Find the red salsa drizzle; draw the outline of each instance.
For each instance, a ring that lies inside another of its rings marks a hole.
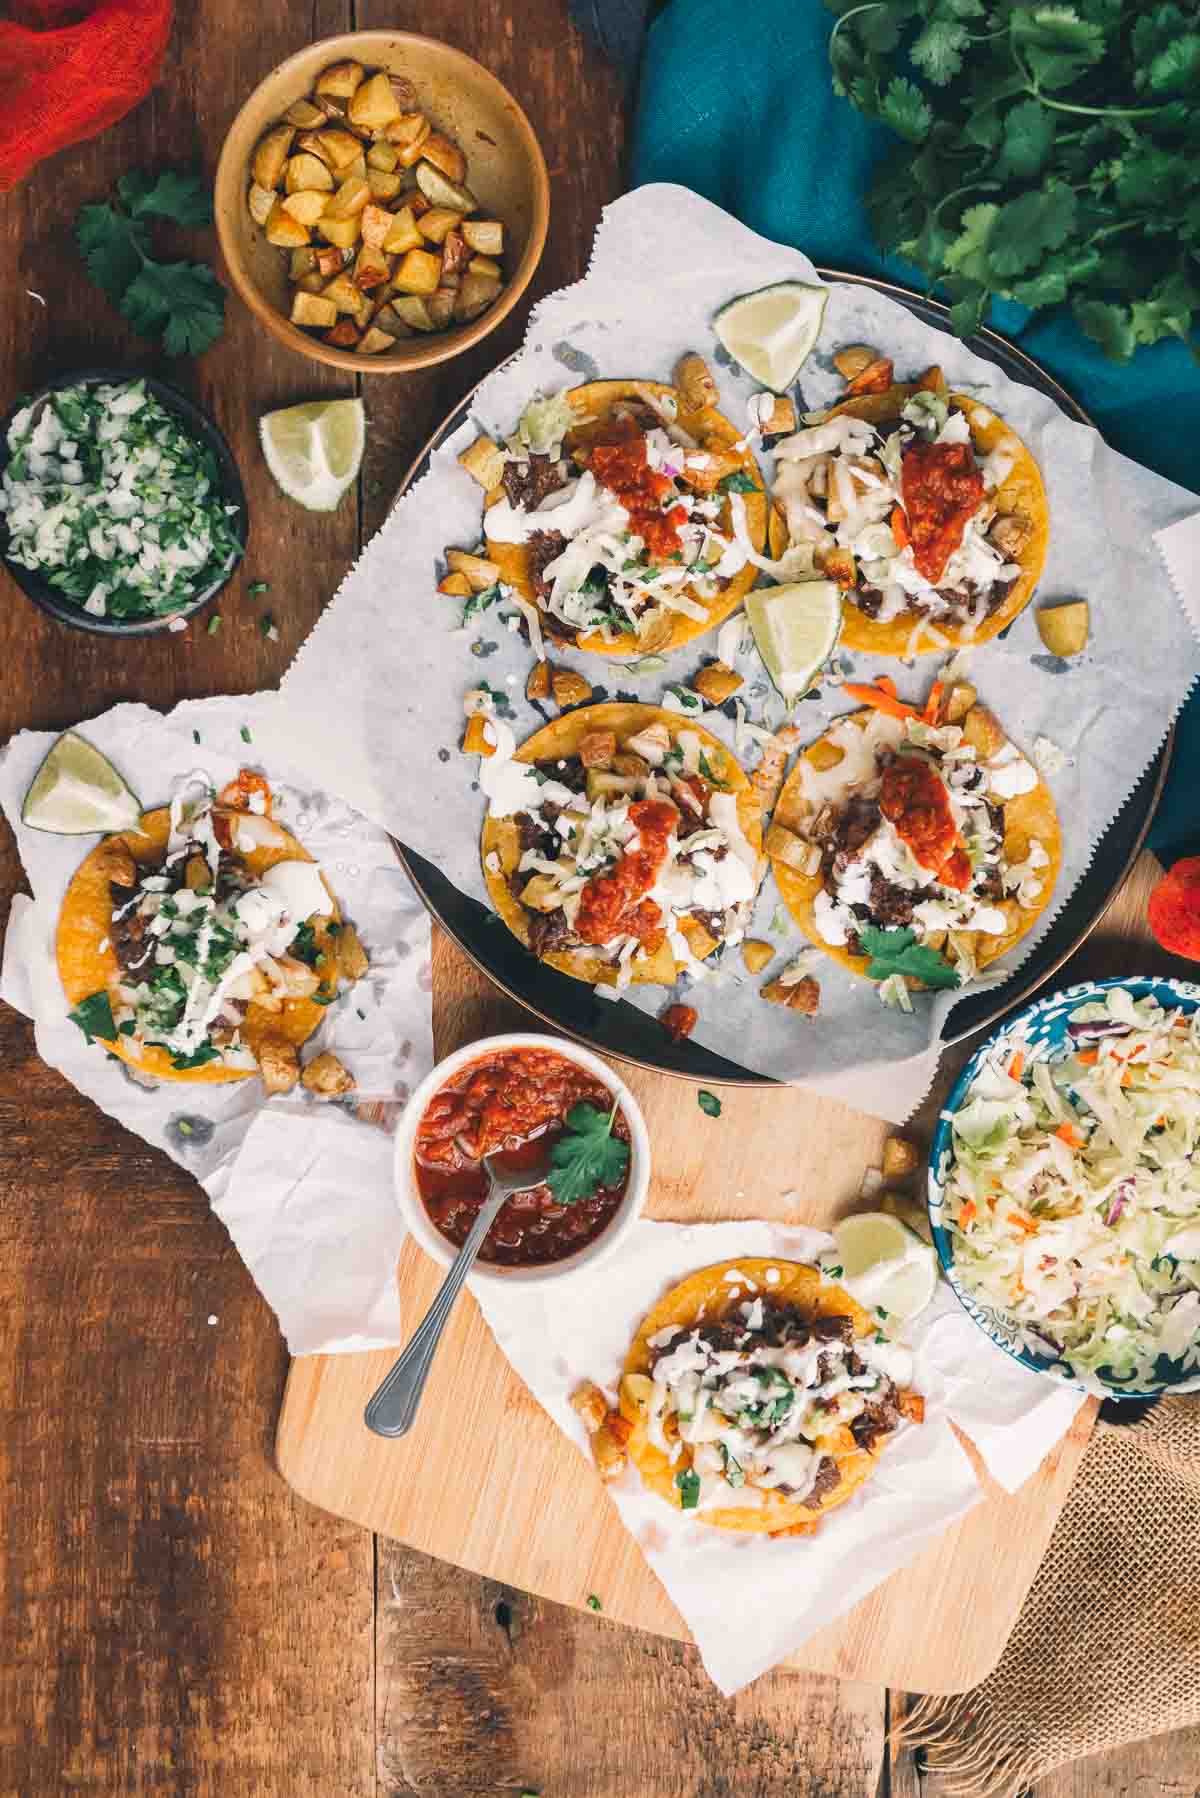
[[[961,842],[944,783],[929,763],[917,757],[903,757],[883,770],[879,808],[922,867],[931,870],[943,883],[962,890],[969,884],[971,868]]]
[[[649,892],[666,857],[668,840],[680,817],[675,805],[663,800],[639,800],[630,805],[628,816],[639,832],[638,847],[623,854],[613,869],[593,877],[582,890],[575,926],[576,934],[586,943],[603,944],[620,935],[636,936],[651,954],[665,941],[659,906],[643,897]]]
[[[902,456],[901,489],[916,569],[928,580],[935,583],[941,578],[949,558],[962,541],[966,523],[980,505],[984,494],[983,476],[976,464],[972,446],[967,443],[927,443],[922,441],[912,444]]]
[[[648,555],[664,559],[681,553],[680,527],[688,520],[685,508],[677,504],[664,511],[662,502],[675,491],[671,477],[648,468],[645,437],[639,435],[622,442],[596,445],[590,452],[590,466],[597,480],[616,495],[628,513],[630,530],[642,538]]]
[[[462,1067],[431,1099],[417,1127],[414,1149],[414,1173],[420,1198],[435,1228],[454,1245],[462,1246],[489,1186],[481,1156],[493,1153],[502,1168],[519,1169],[538,1165],[563,1133],[565,1117],[574,1105],[585,1102],[608,1115],[614,1098],[602,1082],[574,1063],[548,1049],[522,1048],[501,1051]],[[628,1166],[619,1184],[599,1187],[591,1196],[566,1205],[557,1202],[547,1184],[513,1195],[503,1205],[481,1249],[480,1260],[508,1266],[542,1265],[571,1255],[601,1234],[620,1207],[628,1182]],[[611,1132],[628,1144],[628,1125],[618,1108]],[[523,1142],[532,1130],[539,1134]]]

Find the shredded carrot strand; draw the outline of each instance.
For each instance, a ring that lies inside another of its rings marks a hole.
[[[883,691],[894,697],[897,697],[897,689],[895,681],[889,676],[885,675],[881,675],[876,678],[875,684]]]
[[[902,702],[876,685],[846,683],[842,690],[852,700],[902,720],[919,718],[920,714],[915,708]]]
[[[911,540],[908,528],[906,514],[901,506],[897,505],[893,510],[890,520],[890,527],[898,547],[901,551],[910,544]]]
[[[937,722],[940,707],[945,690],[943,681],[937,679],[931,689],[924,712],[924,720],[928,725],[935,726]]]
[[[1023,1050],[1017,1050],[1011,1058],[1008,1069],[1008,1074],[1012,1079],[1017,1080],[1021,1078],[1025,1064],[1025,1056]]]
[[[1006,1219],[1027,1234],[1037,1233],[1038,1225],[1035,1221],[1017,1212],[1009,1212]]]
[[[974,1200],[967,1200],[961,1206],[958,1221],[963,1228],[969,1227],[976,1217],[977,1209]]]
[[[1099,1050],[1095,1048],[1079,1051],[1074,1058],[1082,1064],[1089,1066],[1094,1065],[1098,1062],[1099,1056]]]
[[[1065,1122],[1059,1126],[1055,1132],[1056,1137],[1072,1148],[1078,1147],[1082,1144],[1083,1138],[1079,1131],[1070,1122]]]

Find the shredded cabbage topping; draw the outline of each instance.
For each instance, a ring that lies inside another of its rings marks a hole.
[[[1088,1390],[1143,1389],[1163,1381],[1165,1360],[1189,1372],[1200,1370],[1200,1098],[1200,1017],[1115,987],[1104,1000],[1082,1004],[1068,1019],[1071,1046],[1065,1056],[1003,1040],[988,1057],[952,1119],[953,1159],[945,1184],[945,1218],[953,1239],[955,1275],[978,1300],[1004,1316],[1031,1351],[1054,1355]]]

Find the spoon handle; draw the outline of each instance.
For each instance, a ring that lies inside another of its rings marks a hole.
[[[460,1289],[472,1266],[489,1228],[509,1194],[505,1187],[494,1185],[423,1320],[366,1406],[363,1418],[368,1430],[387,1438],[399,1438],[411,1429],[442,1332]]]

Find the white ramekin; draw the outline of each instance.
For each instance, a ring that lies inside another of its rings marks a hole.
[[[394,1182],[398,1203],[412,1237],[430,1257],[448,1266],[458,1250],[433,1226],[417,1190],[413,1169],[413,1150],[418,1123],[436,1092],[464,1066],[502,1050],[528,1048],[548,1049],[580,1067],[601,1081],[619,1103],[630,1132],[630,1172],[625,1194],[615,1215],[599,1236],[562,1260],[531,1267],[508,1267],[477,1260],[469,1280],[472,1284],[493,1286],[538,1283],[572,1276],[610,1257],[627,1238],[637,1220],[648,1192],[651,1166],[649,1138],[643,1114],[635,1096],[615,1072],[595,1054],[571,1042],[539,1032],[513,1032],[478,1039],[441,1060],[413,1092],[398,1125],[395,1140]]]

